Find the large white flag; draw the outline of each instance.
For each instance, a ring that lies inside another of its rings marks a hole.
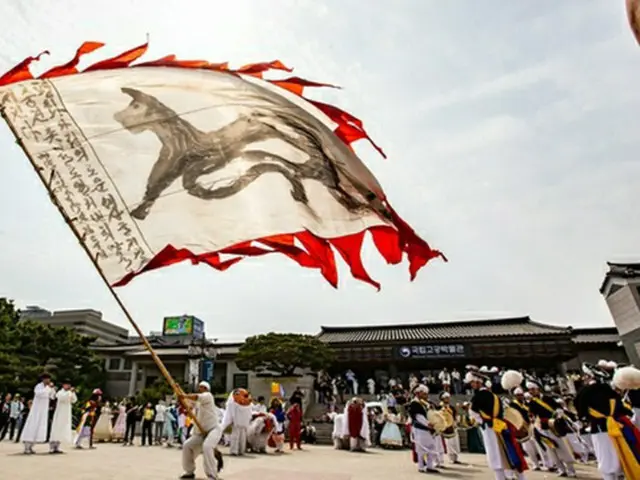
[[[318,268],[333,285],[338,281],[332,249],[336,249],[351,267],[354,276],[374,284],[362,266],[360,252],[364,231],[370,231],[381,254],[391,263],[397,263],[408,252],[413,274],[438,252],[430,249],[393,211],[376,179],[350,148],[350,141],[368,137],[358,120],[334,107],[308,101],[301,96],[303,86],[317,85],[295,77],[273,82],[262,80],[259,73],[270,68],[286,69],[280,62],[252,65],[232,72],[224,65],[177,61],[170,57],[133,68],[125,68],[145,51],[146,45],[76,73],[79,56],[100,46],[84,44],[74,60],[36,79],[30,79],[27,61],[0,79],[0,102],[5,120],[10,124],[65,216],[70,220],[111,284],[123,284],[140,272],[188,259],[224,269],[246,255],[261,255],[278,250],[304,266]],[[220,257],[220,253],[232,254],[230,259]]]

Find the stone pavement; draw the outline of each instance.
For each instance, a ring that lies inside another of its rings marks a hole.
[[[488,469],[483,455],[463,455],[463,460],[470,465],[445,468],[442,474],[428,476],[417,472],[408,451],[387,451],[372,449],[369,453],[360,454],[334,450],[330,447],[318,446],[308,446],[305,450],[281,455],[254,455],[238,458],[225,456],[226,465],[221,477],[226,480],[396,480],[428,478],[489,480],[494,477]],[[69,450],[67,454],[56,456],[47,455],[47,445],[36,445],[37,455],[25,456],[21,454],[21,445],[10,442],[0,442],[0,480],[32,480],[36,479],[77,480],[175,480],[182,473],[180,450],[161,447],[124,447],[114,444],[100,444],[96,450]],[[579,478],[593,480],[600,478],[594,466],[579,466]],[[541,472],[528,472],[527,478],[532,480],[553,479],[557,476]],[[203,478],[200,457],[197,461],[199,478]]]

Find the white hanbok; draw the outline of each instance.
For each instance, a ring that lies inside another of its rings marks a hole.
[[[622,471],[622,469],[617,451],[608,432],[591,433],[591,437],[593,444],[594,452],[598,465],[598,469],[605,479],[615,479]]]
[[[230,438],[230,455],[245,455],[247,447],[247,431],[252,419],[252,410],[251,405],[243,406],[235,402],[233,398],[233,393],[231,393],[228,398],[222,423],[222,431],[225,431],[230,425],[232,428]]]
[[[36,385],[34,389],[34,396],[32,406],[27,417],[21,437],[22,442],[26,445],[27,449],[31,448],[34,443],[45,443],[47,438],[48,420],[50,401],[55,394],[55,390],[41,382]]]
[[[58,391],[55,396],[57,400],[56,408],[54,414],[51,426],[50,442],[52,449],[56,450],[61,443],[72,444],[73,439],[72,428],[72,405],[78,400],[74,391],[62,389]]]
[[[398,415],[392,414],[387,414],[385,423],[380,436],[380,444],[384,447],[403,447],[403,440],[401,431],[398,425],[400,419]]]
[[[363,405],[361,413],[362,417],[360,431],[357,437],[351,437],[349,429],[349,419],[350,413],[349,409],[351,401],[346,404],[344,411],[344,418],[342,428],[342,433],[345,438],[349,438],[350,451],[364,451],[371,446],[370,430],[366,406]]]
[[[418,467],[419,471],[430,470],[435,468],[436,458],[437,454],[436,447],[436,440],[440,439],[434,436],[430,431],[423,428],[419,428],[415,426],[415,423],[419,424],[423,427],[426,427],[429,423],[424,415],[418,414],[415,419],[411,429],[411,439],[414,444],[416,455],[418,459]]]
[[[348,449],[348,439],[346,439],[343,430],[344,420],[344,414],[336,414],[333,418],[333,424],[332,438],[334,446],[337,449],[344,450]]]
[[[493,472],[496,480],[501,480],[506,478],[506,472],[511,472],[512,475],[521,480],[525,478],[523,472],[512,472],[503,455],[499,439],[495,431],[489,425],[480,428],[481,433],[485,449],[488,466]],[[479,427],[485,423],[483,417],[477,412],[470,410],[470,414],[474,419]]]

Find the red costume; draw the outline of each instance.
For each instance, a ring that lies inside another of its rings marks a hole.
[[[362,411],[363,413],[363,406],[361,403],[351,402],[348,407],[349,412],[348,419],[348,430],[350,438],[361,438],[361,434],[363,418]]]
[[[290,448],[293,449],[294,443],[298,449],[301,449],[301,436],[302,414],[302,409],[298,403],[294,403],[289,409],[287,413],[287,416],[289,420],[289,440]]]

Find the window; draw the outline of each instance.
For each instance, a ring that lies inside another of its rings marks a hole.
[[[130,358],[126,358],[125,357],[124,362],[123,370],[127,371],[131,371],[133,368],[133,364],[131,359]]]
[[[121,359],[119,358],[109,358],[107,366],[107,370],[113,371],[116,370],[120,370],[121,363]]]
[[[241,388],[248,389],[248,374],[234,374],[233,377],[233,388]]]

